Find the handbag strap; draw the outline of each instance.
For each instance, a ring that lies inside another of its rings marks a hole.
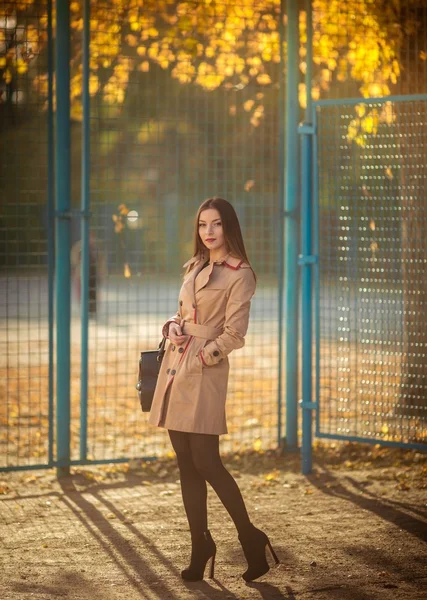
[[[159,345],[159,347],[157,359],[158,362],[161,362],[164,354],[165,352],[165,347],[167,338],[165,337],[163,337]]]

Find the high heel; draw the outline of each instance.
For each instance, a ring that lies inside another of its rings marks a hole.
[[[216,551],[216,545],[211,536],[209,530],[206,530],[192,545],[192,549],[190,566],[181,572],[181,577],[187,581],[198,581],[203,579],[206,565],[211,558],[211,563],[209,577],[214,578],[214,570]]]
[[[252,529],[244,534],[239,535],[239,540],[242,546],[248,565],[248,569],[244,572],[242,576],[245,581],[251,581],[260,577],[269,571],[270,567],[266,558],[266,548],[268,548],[276,564],[278,564],[279,560],[275,552],[267,535],[262,531],[252,526]]]

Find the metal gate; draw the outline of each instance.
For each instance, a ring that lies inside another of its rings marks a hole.
[[[303,293],[303,317],[309,324],[313,313],[314,353],[314,377],[311,383],[311,365],[305,361],[306,395],[302,403],[303,411],[316,411],[315,432],[317,437],[427,449],[427,329],[425,316],[427,307],[427,232],[427,95],[399,97],[321,101],[313,103],[313,129],[301,132],[314,136],[312,180],[313,200],[312,210],[303,213],[303,232],[309,230],[313,219],[312,238],[299,262],[313,271],[314,308],[311,304],[311,280]],[[307,330],[303,342],[306,354],[311,352],[311,330]],[[312,382],[314,403],[309,395]]]
[[[9,201],[2,209],[0,226],[7,240],[2,241],[0,328],[0,395],[0,470],[11,470],[121,461],[164,454],[171,450],[164,430],[150,427],[140,411],[135,388],[139,351],[158,347],[163,321],[176,312],[182,265],[192,253],[193,220],[198,206],[208,196],[222,196],[234,203],[258,281],[245,348],[231,356],[232,370],[228,392],[229,435],[221,437],[224,451],[276,448],[285,421],[279,406],[281,369],[280,290],[277,274],[282,264],[282,207],[280,139],[274,135],[279,129],[279,96],[275,87],[267,89],[260,83],[207,90],[190,82],[191,78],[174,76],[151,55],[152,61],[137,53],[134,42],[124,44],[114,66],[98,66],[104,77],[102,94],[94,91],[93,55],[109,61],[118,21],[133,29],[132,11],[118,14],[88,1],[75,3],[59,0],[55,5],[56,36],[52,35],[52,1],[42,0],[39,12],[35,10],[23,22],[40,41],[47,39],[46,53],[16,80],[26,92],[0,107],[3,140],[8,149],[1,158],[0,183]],[[12,40],[19,40],[21,22],[4,18],[0,26]],[[156,3],[135,9],[143,23],[157,20]],[[179,76],[192,66],[185,60],[175,70]],[[265,123],[261,99],[272,106]],[[274,66],[274,74],[279,80],[279,65]]]

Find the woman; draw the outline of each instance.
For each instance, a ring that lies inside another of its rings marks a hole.
[[[192,547],[190,566],[181,573],[184,580],[193,581],[203,579],[206,564],[211,559],[210,577],[213,577],[216,546],[208,529],[207,518],[207,481],[212,486],[235,523],[248,565],[243,577],[247,582],[257,578],[270,570],[266,558],[267,545],[276,563],[279,563],[266,534],[251,523],[240,491],[235,481],[222,463],[219,452],[219,435],[227,433],[225,410],[229,365],[227,356],[231,351],[242,347],[248,326],[250,302],[256,288],[256,278],[247,258],[238,218],[231,204],[223,199],[215,197],[204,201],[197,212],[195,223],[193,256],[184,266],[186,270],[179,296],[179,307],[176,315],[168,320],[163,327],[163,336],[170,340],[162,362],[149,419],[151,424],[168,429],[171,442],[176,453],[180,474],[182,495],[191,533]]]

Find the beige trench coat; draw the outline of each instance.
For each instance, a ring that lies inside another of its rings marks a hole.
[[[227,433],[225,408],[229,369],[228,354],[233,350],[243,347],[248,325],[251,299],[254,294],[256,285],[254,275],[250,265],[230,255],[219,261],[212,262],[202,271],[204,261],[196,256],[186,263],[184,267],[194,262],[194,267],[186,276],[179,294],[179,307],[177,313],[164,324],[162,332],[166,338],[170,322],[174,321],[180,324],[184,334],[189,336],[181,346],[176,346],[169,341],[162,361],[149,419],[150,424],[174,430],[217,435]]]

